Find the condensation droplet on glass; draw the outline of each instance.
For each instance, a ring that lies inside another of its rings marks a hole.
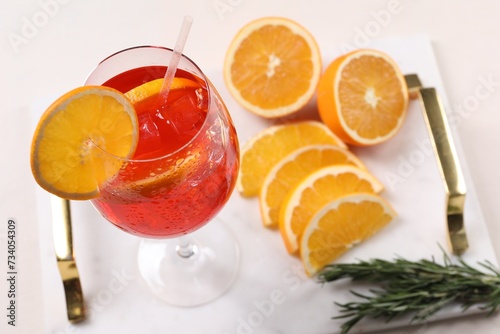
[[[199,88],[195,90],[195,91],[197,99],[197,107],[200,109],[205,110],[206,108],[207,103],[204,91],[202,88]]]

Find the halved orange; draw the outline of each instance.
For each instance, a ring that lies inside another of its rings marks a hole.
[[[265,177],[260,193],[259,198],[260,207],[264,226],[269,227],[277,227],[279,223],[279,215],[282,204],[289,191],[299,183],[306,176],[322,167],[339,164],[346,165],[353,165],[361,168],[365,168],[362,162],[352,153],[346,149],[332,145],[316,144],[306,146],[298,149],[286,156],[275,164]]]
[[[123,160],[132,156],[137,145],[138,139],[138,122],[134,108],[128,99],[121,93],[111,88],[98,86],[84,86],[73,90],[65,94],[50,105],[40,119],[35,131],[31,148],[31,168],[35,179],[40,186],[49,192],[66,199],[81,200],[94,198],[99,195],[99,185],[113,177],[123,165]]]
[[[383,185],[368,171],[355,166],[347,165],[335,165],[322,168],[310,174],[305,178],[289,192],[282,204],[279,221],[279,225],[281,234],[286,247],[289,253],[294,253],[299,250],[300,239],[306,226],[317,211],[326,204],[344,195],[355,193],[380,193],[383,189]]]
[[[271,168],[281,159],[295,150],[301,147],[312,144],[327,144],[334,145],[345,148],[345,144],[328,129],[323,123],[316,121],[302,121],[298,122],[272,126],[264,129],[258,133],[245,143],[241,150],[241,154],[240,171],[237,183],[237,188],[243,196],[249,197],[258,195],[265,177]]]
[[[223,71],[226,84],[230,92],[239,104],[251,112],[266,118],[271,118],[283,116],[296,112],[309,102],[316,91],[318,81],[320,77],[322,63],[319,48],[314,38],[304,27],[290,19],[278,17],[265,17],[253,21],[242,27],[231,42],[225,58]]]
[[[325,124],[344,141],[349,144],[363,146],[379,144],[393,137],[400,129],[404,121],[407,109],[409,95],[405,79],[396,62],[383,52],[369,49],[361,49],[353,51],[334,60],[328,67],[321,78],[318,87],[317,103],[320,115]]]
[[[326,265],[332,262],[351,248],[359,244],[374,235],[396,217],[396,213],[387,201],[374,194],[361,194],[357,193],[341,197],[329,203],[315,214],[305,228],[303,234],[300,245],[302,262],[306,271],[311,277]]]

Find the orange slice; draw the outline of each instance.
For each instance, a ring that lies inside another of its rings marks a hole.
[[[151,170],[148,177],[142,178],[135,181],[122,184],[123,188],[119,190],[123,194],[129,192],[133,194],[139,192],[147,197],[151,197],[151,193],[156,191],[160,188],[167,189],[177,185],[185,180],[186,176],[193,173],[198,166],[203,165],[200,161],[201,157],[201,153],[197,150],[184,158],[168,164],[163,165],[159,164],[157,168]]]
[[[374,235],[396,217],[396,213],[385,200],[374,194],[352,194],[340,198],[330,203],[317,212],[305,228],[301,241],[301,259],[308,275],[312,276],[328,264],[332,262],[345,252]]]
[[[303,121],[299,122],[273,126],[266,128],[247,141],[241,150],[241,154],[240,171],[237,183],[237,188],[243,196],[249,197],[258,195],[265,177],[272,167],[281,159],[295,150],[301,147],[312,144],[330,144],[345,148],[345,144],[332,133],[323,123],[315,121]]]
[[[317,101],[319,112],[322,119],[342,140],[349,144],[362,146],[373,145],[386,141],[394,136],[402,126],[406,114],[409,96],[404,77],[396,63],[382,51],[362,49],[351,52],[334,60],[328,67],[319,82]]]
[[[310,174],[289,192],[282,205],[279,223],[280,231],[286,247],[289,253],[293,253],[299,250],[300,238],[306,225],[318,210],[328,203],[344,195],[355,193],[380,193],[383,189],[383,185],[373,176],[367,171],[358,167],[347,165],[335,165],[322,168]]]
[[[260,207],[264,226],[269,227],[277,227],[279,222],[279,213],[283,202],[290,190],[309,174],[322,167],[338,164],[344,164],[354,165],[361,168],[365,168],[361,161],[351,152],[343,148],[332,145],[327,145],[318,144],[314,145],[310,145],[297,149],[282,159],[274,165],[265,178],[260,192],[259,199]]]
[[[152,96],[159,94],[161,90],[164,80],[163,78],[159,78],[145,83],[141,85],[136,87],[125,93],[125,95],[130,101],[134,105]],[[182,88],[195,87],[199,87],[199,84],[192,80],[178,77],[174,77],[171,85],[170,90],[174,90]]]
[[[239,104],[251,112],[266,118],[272,118],[287,115],[295,112],[302,108],[314,96],[320,76],[322,63],[319,48],[314,38],[304,27],[289,19],[277,17],[265,17],[250,22],[239,31],[230,44],[225,58],[223,71],[226,84],[230,92]]]
[[[51,193],[63,198],[75,200],[90,199],[99,196],[99,186],[111,178],[119,171],[123,164],[123,160],[132,156],[137,145],[138,139],[138,124],[136,114],[131,102],[121,93],[109,87],[85,86],[73,90],[65,94],[53,103],[45,112],[40,119],[34,134],[31,149],[31,167],[35,179],[40,186]]]

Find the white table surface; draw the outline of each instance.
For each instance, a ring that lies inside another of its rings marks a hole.
[[[47,97],[59,95],[81,83],[95,63],[115,51],[134,45],[150,44],[173,45],[184,14],[193,16],[194,24],[184,53],[195,56],[200,68],[218,68],[222,62],[228,44],[239,27],[254,18],[269,15],[280,15],[297,20],[312,32],[321,47],[340,50],[347,45],[362,47],[366,40],[426,34],[432,42],[451,110],[462,111],[461,123],[457,129],[496,254],[500,259],[500,246],[494,244],[500,238],[500,213],[497,202],[500,181],[495,177],[500,165],[500,156],[496,148],[500,143],[500,114],[496,111],[500,101],[500,49],[498,12],[500,3],[492,1],[392,1],[388,0],[344,1],[245,0],[127,1],[26,0],[22,1],[1,1],[0,6],[0,55],[2,100],[0,184],[0,271],[0,309],[5,310],[7,301],[6,266],[6,227],[9,217],[18,221],[18,304],[16,328],[8,327],[4,310],[0,314],[0,333],[44,333],[44,318],[39,238],[35,200],[37,186],[34,182],[29,167],[29,147],[31,140],[30,111],[34,103]],[[384,333],[468,333],[472,331],[483,334],[497,333],[500,326],[500,315],[487,319],[477,316],[430,324],[423,327],[392,330]],[[484,80],[490,80],[491,95],[478,99],[478,89],[484,90]],[[471,101],[479,102],[470,106]]]

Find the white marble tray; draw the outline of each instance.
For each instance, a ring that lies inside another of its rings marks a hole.
[[[72,202],[75,250],[90,319],[80,325],[69,325],[66,320],[63,289],[56,266],[52,243],[49,196],[40,190],[38,198],[38,210],[43,276],[46,333],[107,333],[113,331],[119,333],[280,333],[287,334],[302,333],[315,334],[338,333],[341,320],[331,320],[338,312],[332,301],[345,302],[352,299],[346,283],[331,284],[323,286],[303,276],[299,260],[287,254],[277,231],[262,228],[257,199],[242,199],[236,191],[220,215],[234,233],[241,247],[241,267],[235,283],[223,297],[207,305],[189,309],[171,307],[152,297],[141,281],[136,270],[135,255],[138,239],[121,231],[104,221],[88,202]],[[368,167],[386,186],[383,196],[392,203],[399,215],[397,219],[372,239],[343,256],[340,260],[346,262],[373,257],[392,258],[397,254],[410,259],[435,257],[441,259],[440,245],[447,246],[443,189],[418,102],[413,101],[403,128],[394,139],[378,147],[355,150]],[[385,51],[397,61],[404,73],[417,73],[425,86],[436,87],[446,107],[447,100],[431,45],[425,35],[416,37],[374,42],[371,46]],[[460,115],[453,115],[455,121],[452,129],[468,187],[465,216],[470,248],[463,258],[472,264],[484,259],[497,263],[481,211],[457,136]],[[245,112],[234,102],[225,88],[220,69],[214,65],[215,70],[206,72],[220,92],[230,109],[242,143],[271,123]],[[354,329],[352,333],[368,332],[384,328],[404,325],[406,321],[395,321],[388,324],[377,321],[365,321]],[[321,47],[326,65],[337,55],[338,48],[326,45]],[[461,314],[460,308],[449,308],[439,314],[431,320],[455,317]],[[40,101],[34,108],[34,116],[39,115],[49,101]]]

